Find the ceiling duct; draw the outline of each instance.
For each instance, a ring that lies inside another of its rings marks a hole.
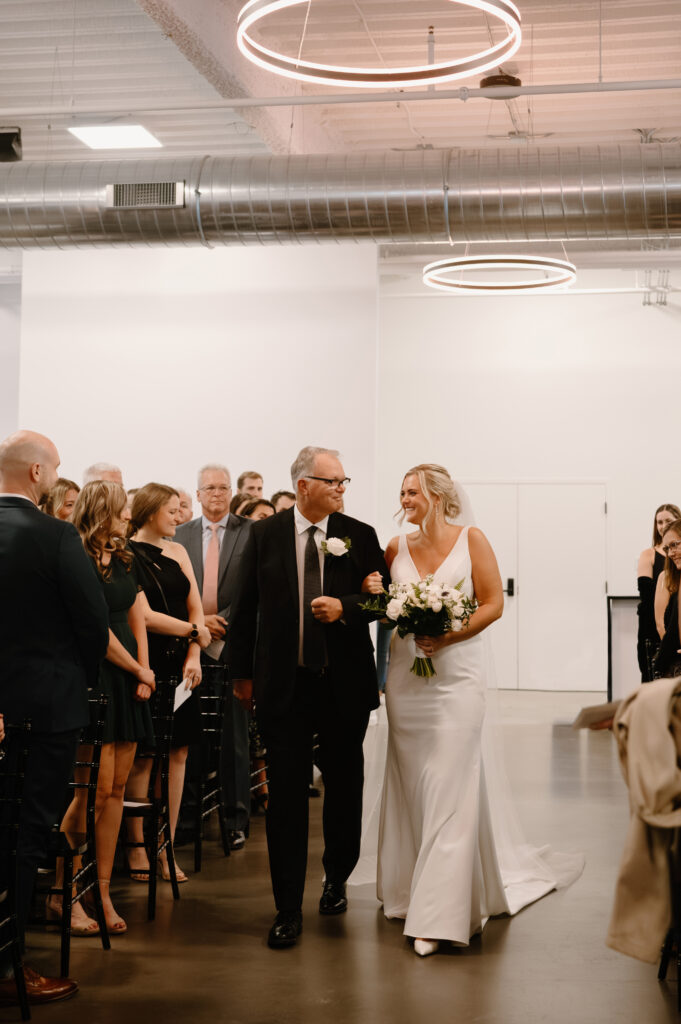
[[[294,156],[214,157],[128,161],[0,165],[0,247],[67,247],[93,245],[262,244],[363,240],[385,243],[480,241],[600,240],[681,239],[681,148],[677,143],[648,145],[508,148],[496,150],[453,150]],[[111,195],[159,196],[158,203],[111,206]],[[173,200],[168,204],[169,185],[178,185]]]

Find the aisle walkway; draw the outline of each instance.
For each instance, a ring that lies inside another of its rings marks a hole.
[[[144,888],[119,880],[117,905],[129,923],[129,934],[112,939],[112,952],[105,954],[94,939],[75,939],[71,970],[83,989],[75,1000],[35,1010],[35,1020],[52,1024],[210,1024],[538,1024],[545,1021],[554,1024],[658,1024],[675,1020],[676,980],[660,988],[654,967],[614,954],[603,945],[616,870],[627,822],[627,803],[611,734],[577,734],[560,724],[591,697],[515,694],[501,696],[510,721],[504,731],[510,772],[528,834],[534,840],[547,840],[560,849],[585,851],[588,865],[581,879],[569,891],[551,895],[510,920],[493,920],[469,949],[419,960],[404,940],[399,922],[386,922],[370,892],[352,897],[350,912],[341,918],[319,918],[316,908],[320,887],[320,801],[311,801],[313,823],[304,933],[296,949],[270,952],[264,941],[272,916],[262,818],[255,820],[248,847],[225,861],[210,842],[202,874],[181,887],[182,900],[173,908],[168,886],[163,885],[157,922],[150,925],[144,921]],[[48,933],[34,937],[35,960],[46,970],[57,968],[56,936]],[[2,1010],[0,1022],[19,1016]],[[179,860],[187,868],[190,858],[184,849]]]

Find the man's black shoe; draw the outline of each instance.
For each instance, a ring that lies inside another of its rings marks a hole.
[[[347,909],[348,904],[346,894],[346,888],[345,883],[341,883],[326,881],[323,887],[323,891],[319,905],[319,910],[320,914],[329,915],[344,913]]]
[[[295,945],[298,937],[302,931],[302,914],[299,910],[295,912],[278,912],[273,925],[269,932],[267,942],[268,946],[273,949],[290,947]]]

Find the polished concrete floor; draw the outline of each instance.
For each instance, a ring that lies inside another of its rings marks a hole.
[[[182,898],[175,906],[163,882],[157,921],[145,922],[144,887],[120,879],[115,887],[118,907],[129,923],[128,934],[114,938],[108,954],[92,939],[73,939],[72,973],[82,987],[74,1000],[34,1010],[35,1020],[97,1024],[155,1024],[216,1021],[228,1024],[335,1024],[450,1022],[465,1024],[600,1024],[610,1021],[652,1024],[676,1020],[676,977],[658,984],[655,968],[609,951],[604,944],[619,856],[627,823],[627,799],[610,733],[575,733],[566,725],[582,704],[600,702],[604,695],[501,694],[506,720],[504,736],[508,766],[526,832],[533,841],[550,842],[556,849],[585,852],[587,864],[582,878],[565,892],[554,893],[510,919],[493,919],[467,950],[453,950],[421,961],[402,936],[400,922],[386,922],[370,890],[352,895],[349,913],[339,918],[319,918],[316,908],[320,887],[320,801],[312,801],[310,856],[303,937],[293,950],[270,951],[264,941],[273,913],[268,881],[263,818],[255,818],[247,848],[225,860],[214,842],[207,843],[204,871],[181,887]],[[57,971],[56,935],[36,932],[31,935],[32,956],[46,973]],[[187,869],[191,858],[183,848],[177,857]],[[18,1014],[0,1010],[0,1021],[18,1018]]]

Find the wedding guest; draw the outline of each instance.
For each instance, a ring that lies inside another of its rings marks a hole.
[[[20,725],[27,719],[31,720],[17,846],[16,909],[18,932],[23,943],[37,868],[48,850],[51,830],[63,807],[80,731],[89,722],[87,688],[96,682],[100,661],[106,652],[108,636],[107,610],[95,575],[72,524],[41,514],[37,507],[42,495],[56,485],[60,455],[48,437],[29,431],[19,431],[0,443],[0,707],[8,724]],[[44,978],[26,964],[24,970],[29,1003],[41,1003],[68,997],[77,991],[77,983],[67,978]],[[0,1006],[18,1005],[9,949],[0,952]],[[11,749],[1,765],[12,764]],[[0,880],[3,890],[9,880]]]
[[[294,946],[302,930],[302,901],[307,861],[309,767],[313,733],[319,733],[318,761],[325,785],[323,821],[325,849],[323,859],[326,878],[319,906],[320,914],[335,915],[347,910],[345,882],[357,862],[360,845],[363,774],[362,745],[371,709],[379,704],[374,657],[369,632],[370,615],[361,609],[363,579],[376,570],[387,578],[387,571],[374,529],[339,512],[347,480],[337,451],[309,446],[300,452],[290,470],[296,493],[295,507],[253,525],[244,553],[238,595],[231,615],[229,663],[236,693],[249,708],[254,696],[268,757],[269,777],[267,836],[271,875],[277,914],[266,941],[272,949]],[[352,548],[326,558],[322,545],[329,539],[349,539]]]
[[[275,514],[275,509],[273,504],[266,499],[257,499],[249,501],[240,507],[238,514],[250,520],[257,521],[268,518]]]
[[[190,521],[193,517],[193,504],[191,496],[187,491],[178,488],[177,492],[179,496],[179,511],[177,519],[177,524],[178,526]]]
[[[59,478],[53,488],[48,492],[43,509],[45,513],[64,521],[70,520],[75,502],[80,489],[77,483],[66,478]]]
[[[247,494],[254,498],[261,498],[263,493],[263,476],[256,471],[245,471],[238,477],[237,484],[237,492]]]
[[[201,594],[205,620],[213,641],[203,654],[204,667],[208,667],[204,684],[220,686],[229,681],[226,674],[227,651],[225,638],[237,577],[246,540],[252,523],[230,512],[231,480],[228,469],[224,465],[208,464],[199,471],[197,497],[201,507],[201,516],[178,528],[175,537],[187,550]],[[227,826],[232,849],[243,848],[248,830],[250,803],[250,774],[248,712],[230,695],[226,703],[223,730],[221,778],[227,813]]]
[[[664,571],[658,580],[655,603],[655,614],[659,625],[660,645],[653,664],[654,678],[673,677],[681,674],[681,663],[679,627],[679,587],[681,579],[681,516],[671,522],[663,531],[662,548],[665,555]]]
[[[127,498],[124,513],[124,519],[128,522],[130,521],[133,502],[136,494],[139,488],[130,488],[126,493]]]
[[[291,507],[295,504],[295,496],[293,492],[285,490],[281,490],[274,493],[270,499],[274,507],[276,513],[277,513]]]
[[[139,575],[145,597],[145,618],[148,634],[150,663],[159,687],[170,685],[170,680],[185,680],[192,689],[191,695],[174,713],[169,770],[169,817],[171,837],[174,841],[185,776],[185,770],[189,744],[200,742],[202,735],[200,705],[196,689],[202,678],[200,649],[210,642],[210,632],[205,625],[201,599],[187,550],[181,545],[173,542],[179,510],[179,495],[173,488],[157,483],[149,483],[137,491],[132,509],[130,546],[137,558]],[[149,756],[137,758],[125,792],[130,799],[146,800],[149,788],[152,760]],[[130,876],[134,881],[148,882],[149,864],[145,848],[139,847],[129,849]],[[132,818],[128,824],[129,839],[143,843],[142,818]],[[160,857],[162,878],[171,881],[165,851]],[[176,865],[177,882],[187,882],[187,875]]]
[[[642,682],[650,682],[653,677],[653,661],[658,649],[660,639],[655,619],[655,598],[658,580],[664,568],[665,558],[662,547],[662,536],[666,528],[675,520],[681,518],[681,510],[674,504],[663,504],[656,510],[653,523],[652,546],[643,550],[639,556],[637,576],[640,599],[638,610],[638,630],[637,653]]]
[[[72,519],[96,570],[109,611],[109,645],[99,673],[99,688],[108,698],[96,799],[96,839],[99,881],[106,923],[110,933],[119,934],[127,930],[127,925],[114,908],[110,893],[110,882],[117,839],[121,822],[125,787],[133,762],[138,742],[153,745],[153,726],[148,702],[155,685],[154,674],[149,665],[143,598],[133,555],[125,541],[126,526],[123,516],[127,495],[121,485],[108,481],[95,481],[84,486],[77,499]],[[61,828],[69,834],[83,831],[83,796],[77,794],[66,814]]]
[[[230,514],[239,514],[238,510],[253,499],[249,494],[237,493],[230,499],[229,510]]]
[[[122,472],[120,468],[114,464],[103,462],[99,462],[90,466],[84,471],[83,480],[83,485],[95,481],[109,481],[123,485]]]

